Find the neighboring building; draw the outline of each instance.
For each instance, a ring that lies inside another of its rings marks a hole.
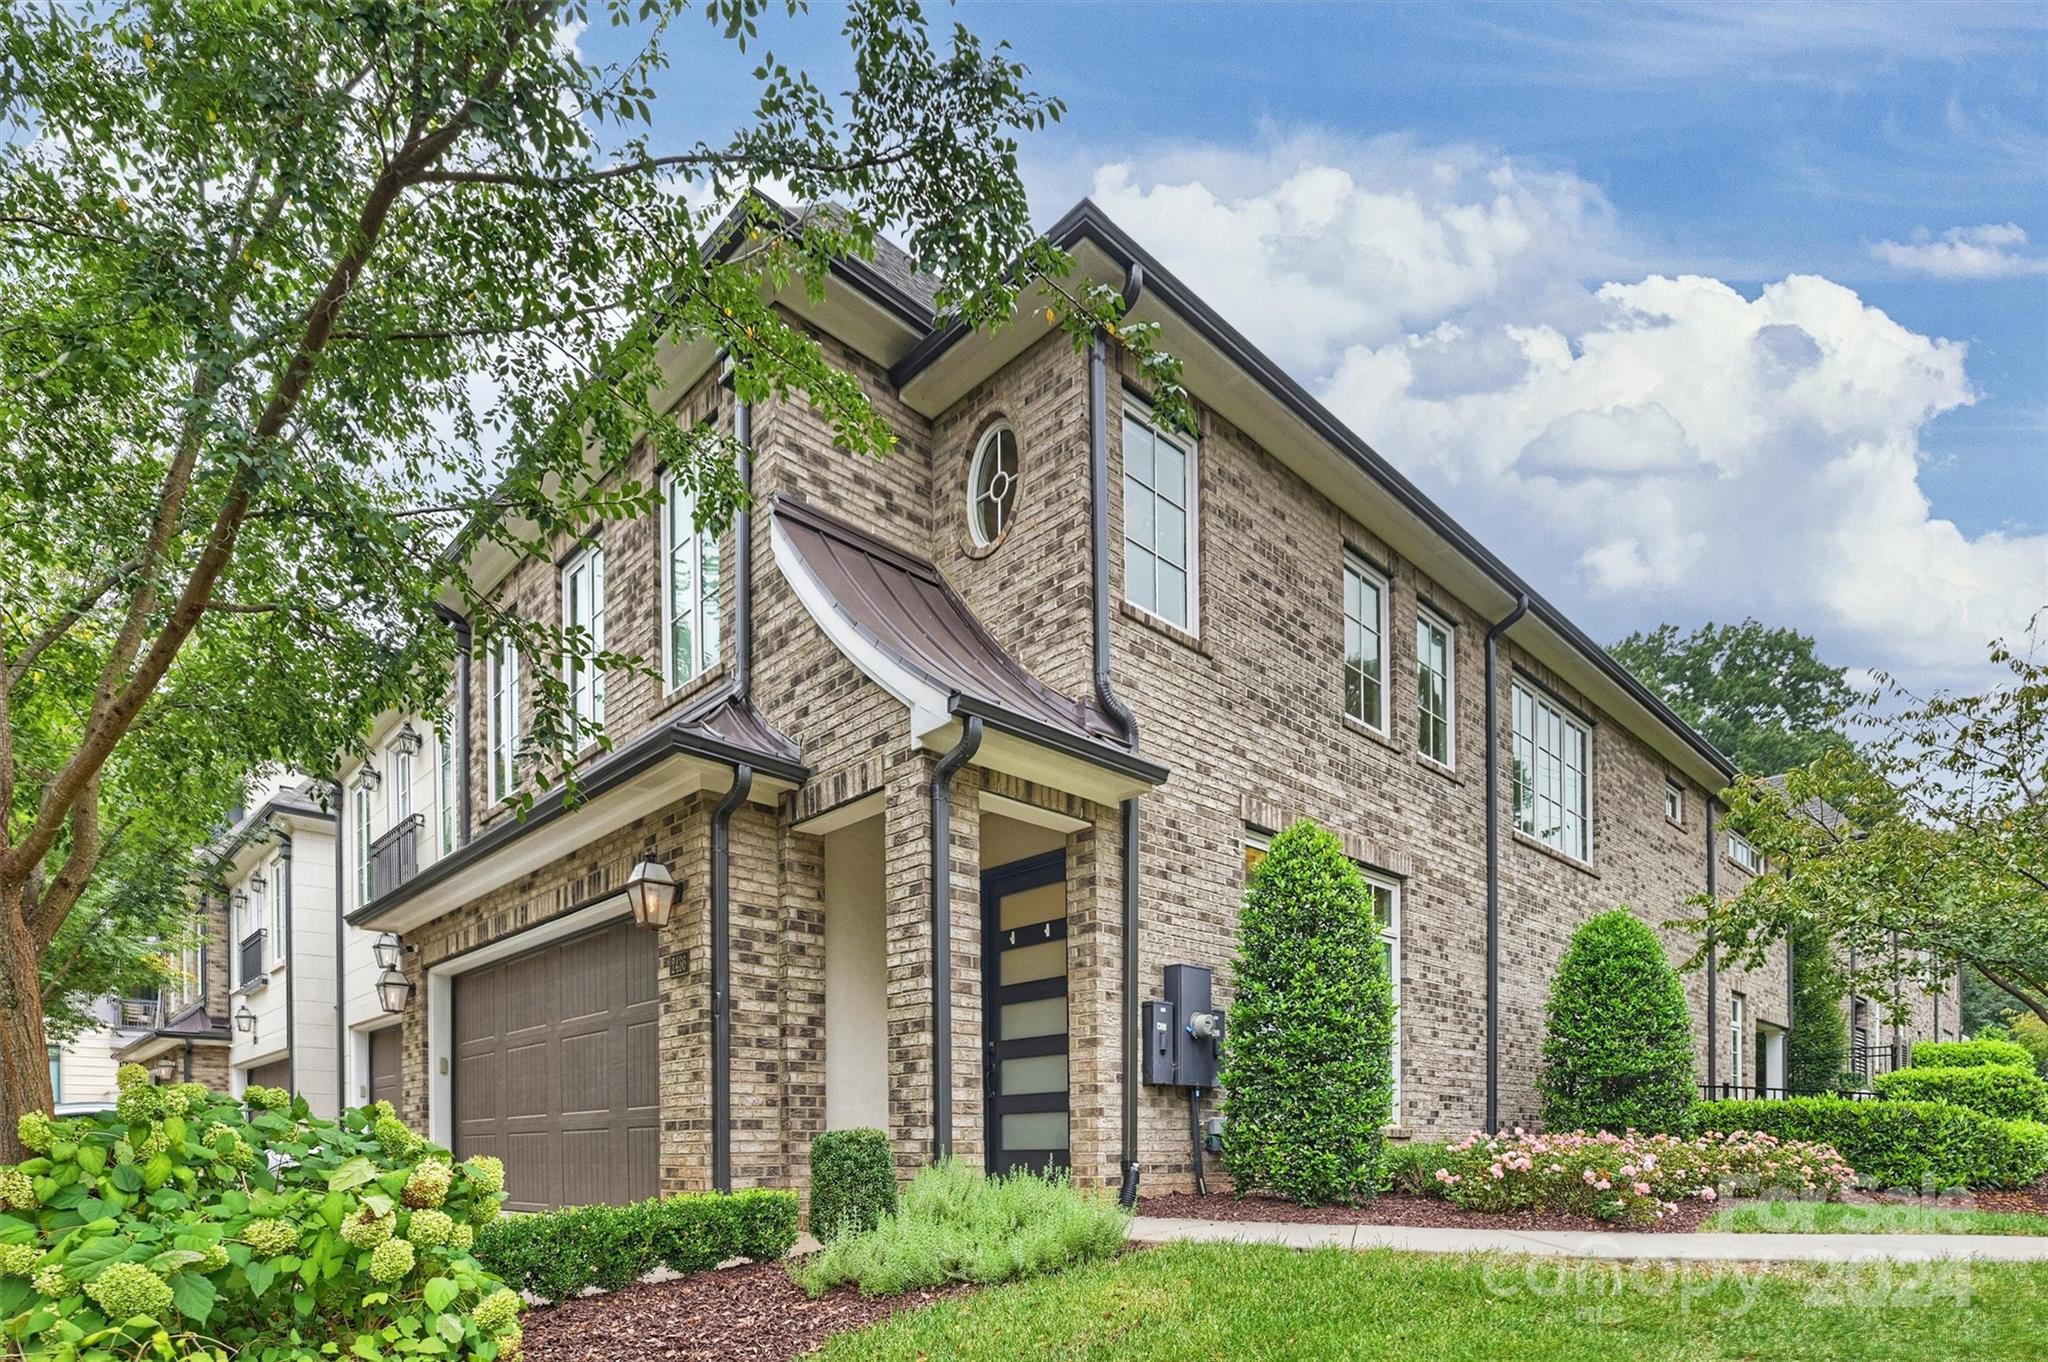
[[[92,1024],[64,1044],[49,1046],[52,1102],[59,1111],[110,1108],[118,1094],[115,1079],[117,1065],[112,1056],[124,1015],[136,1016],[140,1013],[124,1013],[124,1000],[103,997],[91,1004]]]
[[[995,335],[934,330],[930,286],[897,254],[841,269],[823,299],[788,303],[834,362],[860,378],[900,438],[887,460],[848,456],[800,395],[739,410],[707,347],[670,355],[670,411],[750,439],[754,512],[719,537],[696,533],[687,498],[670,486],[664,511],[521,560],[487,543],[466,563],[472,586],[536,620],[576,622],[611,649],[647,656],[659,675],[563,676],[575,712],[612,739],[583,756],[579,805],[526,782],[533,663],[468,632],[448,746],[422,721],[410,778],[343,772],[344,909],[352,927],[402,938],[395,974],[413,987],[392,1033],[351,964],[344,998],[352,1098],[395,1089],[404,1116],[458,1152],[504,1155],[515,1209],[717,1185],[805,1184],[809,1140],[827,1127],[882,1126],[908,1168],[947,1148],[997,1167],[1066,1165],[1086,1184],[1114,1183],[1134,1155],[1150,1188],[1186,1185],[1191,1167],[1185,1094],[1135,1083],[1136,1007],[1174,962],[1211,967],[1223,1001],[1244,874],[1270,833],[1305,815],[1337,831],[1374,884],[1400,1001],[1396,1133],[1439,1136],[1533,1120],[1544,1006],[1554,965],[1580,922],[1621,902],[1661,925],[1710,885],[1729,893],[1752,871],[1713,830],[1711,798],[1734,774],[1724,758],[1093,208],[1083,204],[1054,230],[1085,282],[1138,287],[1134,316],[1161,324],[1201,411],[1197,440],[1162,429],[1112,347],[1087,354],[1029,319]],[[1702,1081],[1756,1086],[1782,1058],[1788,974],[1780,948],[1760,971],[1689,972]],[[638,925],[639,888],[671,875],[676,887],[666,923]],[[1134,989],[1125,982],[1127,911],[1139,920]],[[626,476],[669,485],[645,457]],[[1694,945],[1666,929],[1674,961]]]

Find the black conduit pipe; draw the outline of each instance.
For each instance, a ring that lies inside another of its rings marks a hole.
[[[966,715],[958,742],[935,765],[931,779],[930,798],[931,844],[931,901],[933,1021],[933,1161],[949,1158],[952,1153],[952,1064],[950,950],[951,906],[951,779],[976,753],[983,738],[983,721],[979,716]]]
[[[733,688],[742,700],[750,699],[753,660],[751,609],[752,524],[751,498],[752,476],[752,444],[751,407],[748,402],[736,399],[734,414],[734,438],[738,446],[737,469],[745,500],[734,522],[734,571],[735,593]]]
[[[343,808],[346,801],[338,774],[333,783],[334,796],[333,819],[335,852],[334,901],[335,905],[334,938],[334,1001],[336,1048],[337,1101],[336,1120],[350,1104],[348,1089],[350,1077],[349,1068],[353,1058],[352,1046],[346,1024],[346,970],[345,966],[346,912]],[[437,799],[440,792],[436,782]]]
[[[291,891],[292,869],[292,836],[279,830],[279,893],[282,911],[283,931],[279,958],[289,964],[292,958],[293,913],[294,909]],[[296,1071],[294,972],[287,968],[285,995],[286,1090],[296,1096],[298,1092],[295,1075]]]
[[[1196,1195],[1206,1196],[1204,1147],[1200,1115],[1200,1105],[1203,1089],[1191,1086],[1188,1098],[1191,1150],[1191,1164]]]
[[[1500,984],[1499,840],[1500,836],[1498,639],[1530,609],[1527,593],[1518,593],[1513,611],[1492,625],[1484,636],[1485,741],[1486,931],[1486,1096],[1485,1129],[1492,1133],[1499,1130],[1499,1006]]]
[[[1707,1020],[1706,1060],[1707,1085],[1710,1096],[1716,1091],[1718,1083],[1718,1045],[1717,1041],[1718,979],[1717,946],[1710,926],[1706,940]],[[1706,890],[1710,903],[1717,902],[1717,824],[1715,799],[1710,794],[1705,801],[1706,851],[1707,855]]]
[[[731,1191],[731,1131],[730,828],[732,815],[749,795],[754,772],[748,763],[735,765],[732,784],[712,813],[711,885],[712,1111],[712,1176],[714,1191]]]

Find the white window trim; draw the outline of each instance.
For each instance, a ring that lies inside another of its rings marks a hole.
[[[1455,768],[1457,757],[1457,628],[1445,616],[1425,604],[1417,609],[1418,622],[1431,625],[1443,633],[1445,641],[1445,755],[1441,760],[1428,753],[1421,753],[1425,758],[1448,768]],[[1419,721],[1422,705],[1419,683],[1420,657],[1417,657],[1418,680],[1417,715]]]
[[[1743,1084],[1745,1069],[1745,1048],[1744,1043],[1746,1000],[1742,993],[1731,991],[1728,1028],[1729,1050],[1729,1076],[1738,1090]]]
[[[1726,853],[1730,861],[1753,875],[1762,873],[1763,858],[1753,845],[1738,833],[1731,831],[1727,835]]]
[[[1127,561],[1122,601],[1140,613],[1158,621],[1165,627],[1200,638],[1200,441],[1164,431],[1149,406],[1126,395],[1123,411],[1127,419],[1135,419],[1147,426],[1157,439],[1169,443],[1184,454],[1186,477],[1185,499],[1187,560],[1186,564],[1187,622],[1183,625],[1130,600]],[[1128,539],[1127,525],[1121,538]],[[1128,503],[1119,491],[1119,500]],[[1122,513],[1128,516],[1127,503]]]
[[[486,658],[487,725],[487,782],[493,802],[501,802],[510,798],[516,786],[520,653],[514,640],[502,639],[494,643]],[[499,672],[503,675],[503,685],[499,685]]]
[[[1665,818],[1674,826],[1683,827],[1685,819],[1685,793],[1683,787],[1667,779],[1665,789]]]
[[[1356,574],[1374,586],[1378,600],[1378,617],[1376,628],[1378,642],[1379,698],[1377,718],[1368,718],[1352,713],[1348,706],[1348,696],[1343,703],[1343,712],[1348,719],[1383,737],[1388,737],[1391,710],[1392,648],[1388,634],[1391,619],[1392,591],[1389,578],[1360,555],[1347,550],[1343,559],[1343,572]],[[1342,594],[1342,579],[1340,575],[1339,595],[1340,627],[1340,690],[1343,684],[1341,669],[1343,664],[1341,630],[1344,620]]]
[[[440,854],[445,855],[453,852],[457,825],[455,803],[454,745],[451,716],[444,715],[435,728],[436,792],[436,809],[438,817],[437,843]]]
[[[268,957],[277,967],[285,964],[285,946],[288,933],[284,915],[292,900],[287,887],[283,882],[283,877],[287,872],[287,864],[281,856],[273,856],[263,869],[266,882],[266,926],[269,930]]]
[[[990,425],[978,439],[969,467],[966,489],[966,508],[970,541],[979,549],[994,548],[1005,539],[1020,507],[1019,500],[1013,498],[1009,512],[993,537],[983,537],[978,517],[979,483],[984,461],[995,446],[1000,435],[1006,432],[1010,435],[1017,466],[1012,474],[1016,487],[1017,497],[1022,498],[1022,459],[1021,442],[1013,425],[1006,420],[998,420]]]
[[[1511,790],[1511,812],[1518,833],[1570,860],[1590,866],[1593,862],[1595,789],[1593,734],[1591,725],[1577,717],[1565,704],[1532,684],[1516,679],[1511,684],[1510,722],[1511,744],[1520,745],[1520,732],[1515,723],[1513,698],[1518,694],[1528,699],[1535,730],[1531,734],[1531,759],[1540,753],[1540,716],[1545,709],[1557,716],[1561,729],[1575,729],[1582,738],[1584,805],[1581,815],[1581,847],[1576,849],[1552,844],[1543,837],[1540,829],[1524,828]],[[1532,768],[1530,806],[1532,817],[1537,802]]]
[[[359,774],[351,798],[350,813],[354,826],[353,830],[354,846],[352,860],[355,873],[355,888],[357,907],[368,904],[370,893],[370,847],[371,843],[370,792],[362,783]]]
[[[662,538],[660,567],[662,675],[664,697],[695,683],[720,663],[724,643],[722,621],[718,630],[717,648],[707,650],[705,643],[706,620],[718,620],[722,606],[716,597],[706,600],[704,588],[705,543],[719,544],[717,538],[704,532],[693,532],[695,540],[693,581],[696,600],[697,627],[692,631],[692,642],[698,653],[687,676],[678,677],[674,647],[674,591],[672,579],[675,553],[675,502],[681,488],[673,472],[663,472],[661,514]],[[720,544],[720,591],[726,570]]]
[[[571,600],[578,574],[582,573],[589,584],[588,616],[580,625],[589,634],[593,652],[601,652],[605,646],[604,556],[602,541],[585,544],[562,563],[559,573],[562,630],[571,628]],[[581,692],[578,687],[579,661],[573,657],[563,658],[563,682],[570,693],[569,712],[579,748],[595,742],[596,732],[585,735],[585,729],[601,729],[604,722],[605,698],[604,671],[589,663]]]
[[[412,814],[413,757],[399,746],[395,738],[385,753],[385,770],[390,773],[387,785],[387,830],[395,828]]]

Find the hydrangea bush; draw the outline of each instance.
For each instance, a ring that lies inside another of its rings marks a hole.
[[[1766,1133],[1740,1130],[1688,1139],[1666,1134],[1579,1132],[1534,1135],[1517,1128],[1512,1135],[1488,1136],[1477,1133],[1443,1148],[1431,1178],[1441,1194],[1464,1209],[1496,1212],[1529,1210],[1581,1215],[1605,1221],[1634,1224],[1655,1224],[1687,1198],[1712,1201],[1725,1194],[1751,1196],[1775,1194],[1834,1200],[1853,1179],[1855,1173],[1829,1145],[1784,1141]]]
[[[20,1141],[36,1156],[0,1175],[0,1353],[40,1359],[226,1359],[259,1362],[337,1353],[364,1357],[515,1358],[519,1351],[518,1298],[470,1255],[475,1228],[497,1217],[503,1197],[503,1167],[488,1157],[462,1162],[405,1128],[387,1103],[348,1110],[337,1123],[312,1118],[305,1102],[276,1089],[251,1086],[241,1104],[200,1084],[152,1085],[139,1065],[121,1070],[119,1099],[113,1113],[60,1120],[32,1112],[19,1122]]]

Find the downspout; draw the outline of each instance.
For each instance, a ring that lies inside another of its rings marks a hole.
[[[930,802],[932,879],[931,896],[933,1023],[933,1161],[949,1157],[952,1152],[952,1065],[950,949],[951,901],[951,780],[955,773],[972,759],[982,742],[983,720],[977,715],[966,715],[958,742],[935,765],[931,779]]]
[[[291,890],[292,878],[292,837],[287,833],[279,832],[279,871],[283,934],[280,957],[286,964],[285,1011],[286,1069],[286,1090],[297,1096],[295,1069],[297,1048],[295,1042],[295,972],[293,968],[292,939],[294,904]]]
[[[753,662],[751,608],[752,542],[751,490],[752,486],[752,437],[751,404],[736,397],[733,422],[735,443],[739,446],[737,469],[746,501],[734,523],[734,574],[735,598],[733,679],[735,692],[743,699],[750,699]]]
[[[456,634],[459,663],[457,668],[454,724],[457,750],[457,845],[467,845],[471,834],[470,716],[471,700],[471,669],[473,657],[473,630],[469,621],[453,611],[445,609],[440,613]]]
[[[1890,1049],[1890,1062],[1893,1068],[1899,1067],[1901,1036],[1900,1012],[1902,1007],[1902,990],[1900,974],[1900,958],[1897,935],[1895,930],[1890,937],[1893,978],[1892,1039]]]
[[[348,1108],[349,1066],[353,1056],[346,1023],[346,960],[344,822],[345,792],[338,773],[334,783],[335,798],[334,813],[335,874],[334,881],[335,918],[334,931],[334,972],[337,1099],[336,1120]]]
[[[713,811],[711,829],[712,1140],[712,1178],[714,1191],[731,1191],[731,1138],[730,865],[730,824],[732,815],[749,794],[753,776],[752,766],[742,762],[734,766],[732,785]]]
[[[1715,1094],[1718,1084],[1718,1046],[1717,1042],[1718,982],[1717,947],[1710,927],[1706,943],[1707,1019],[1706,1073],[1709,1098]],[[1705,819],[1707,863],[1705,885],[1710,904],[1717,903],[1717,825],[1715,800],[1710,794],[1705,801]]]
[[[1099,330],[1091,342],[1089,364],[1093,682],[1098,705],[1118,723],[1131,750],[1137,750],[1139,731],[1136,714],[1114,693],[1111,676],[1111,641],[1109,611],[1109,541],[1107,418],[1107,340]],[[1122,890],[1121,1149],[1120,1203],[1127,1208],[1135,1205],[1140,1174],[1138,1159],[1140,1023],[1140,812],[1137,797],[1124,799],[1120,807],[1123,849]],[[1143,268],[1134,264],[1127,276],[1122,316],[1127,314],[1143,285]]]
[[[1525,592],[1518,592],[1514,609],[1490,627],[1484,638],[1486,832],[1486,1102],[1485,1129],[1491,1132],[1499,1129],[1499,1014],[1500,975],[1499,870],[1500,804],[1498,788],[1499,752],[1498,639],[1529,610],[1530,600]]]

